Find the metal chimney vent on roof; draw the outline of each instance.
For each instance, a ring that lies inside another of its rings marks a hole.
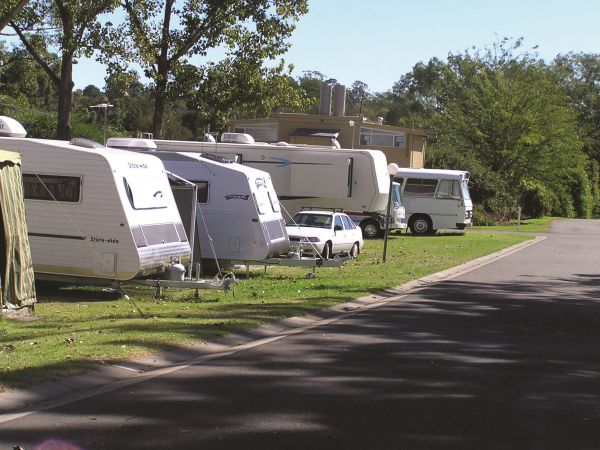
[[[327,116],[331,115],[332,93],[332,86],[325,83],[321,84],[320,95],[319,111],[319,115],[327,115]]]
[[[335,85],[333,95],[334,99],[333,114],[335,116],[341,117],[345,116],[345,109],[346,91],[346,87],[343,85]]]

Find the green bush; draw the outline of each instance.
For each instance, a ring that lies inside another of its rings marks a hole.
[[[556,195],[545,186],[538,182],[527,180],[522,180],[520,188],[521,193],[520,200],[520,204],[522,208],[522,213],[528,217],[537,218],[550,214],[554,211],[557,210],[558,202]]]

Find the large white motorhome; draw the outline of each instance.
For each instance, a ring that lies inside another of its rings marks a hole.
[[[0,148],[21,153],[22,158],[24,191],[27,224],[34,269],[37,279],[96,281],[124,281],[144,276],[163,273],[177,263],[185,264],[190,257],[191,249],[162,162],[154,156],[113,149],[85,140],[62,141],[25,138],[26,132],[20,124],[11,118],[0,117]]]
[[[416,169],[400,168],[393,180],[400,183],[403,202],[405,207],[408,224],[413,234],[422,235],[433,234],[439,229],[463,229],[471,225],[473,207],[468,188],[469,172],[456,170]]]
[[[238,164],[210,154],[187,152],[156,151],[156,143],[147,139],[110,138],[107,143],[108,146],[125,149],[150,152],[161,160],[169,173],[196,186],[196,232],[194,242],[200,244],[194,253],[202,258],[204,266],[216,258],[222,267],[234,262],[258,261],[288,253],[289,242],[276,193],[268,173]],[[182,217],[190,217],[190,203],[184,192],[185,186],[174,179],[171,184]],[[184,220],[188,234],[190,230],[188,223]]]
[[[364,233],[366,225],[375,223],[380,227],[385,223],[381,213],[386,211],[389,188],[389,178],[386,158],[382,151],[372,150],[287,144],[283,143],[272,144],[257,142],[248,134],[236,133],[222,133],[221,142],[210,142],[155,140],[158,150],[185,152],[201,152],[222,155],[240,163],[269,173],[278,196],[286,212],[291,216],[305,208],[338,208],[353,214],[363,214],[363,219],[359,223]]]

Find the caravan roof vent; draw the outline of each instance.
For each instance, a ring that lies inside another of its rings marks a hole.
[[[279,146],[283,146],[288,147],[286,146],[290,146],[292,145],[287,142],[283,141],[280,141],[278,142],[273,145]]]
[[[109,147],[128,150],[145,151],[154,151],[158,148],[156,144],[153,140],[142,138],[122,138],[114,137],[107,140],[107,146]]]
[[[221,135],[221,142],[233,143],[244,144],[253,144],[255,141],[253,137],[250,134],[226,132]]]
[[[17,121],[9,117],[4,116],[0,116],[0,136],[9,137],[25,137],[27,133],[23,126]]]
[[[104,148],[105,146],[95,141],[83,138],[72,138],[70,142],[71,145],[79,146],[80,147],[93,149],[100,148]]]

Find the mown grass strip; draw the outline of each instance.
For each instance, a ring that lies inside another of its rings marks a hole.
[[[270,267],[265,274],[261,267],[251,269],[249,278],[245,279],[245,269],[236,274],[242,278],[232,293],[200,291],[200,298],[195,298],[193,291],[165,291],[166,299],[155,299],[151,290],[132,287],[127,290],[137,308],[117,293],[97,288],[68,287],[56,289],[40,286],[36,311],[36,321],[28,322],[0,319],[0,391],[73,374],[113,361],[159,352],[212,339],[283,318],[304,314],[402,284],[494,252],[531,238],[525,235],[477,232],[464,234],[442,234],[430,237],[390,236],[386,263],[382,262],[383,240],[370,240],[357,260],[347,262],[341,269],[317,269],[317,278],[305,278],[308,269],[296,268]]]
[[[544,217],[540,218],[522,220],[519,225],[516,220],[514,220],[504,225],[490,226],[476,226],[472,227],[472,230],[481,231],[494,231],[513,232],[536,233],[548,232],[550,229],[550,225],[552,221],[558,219],[557,217]]]

